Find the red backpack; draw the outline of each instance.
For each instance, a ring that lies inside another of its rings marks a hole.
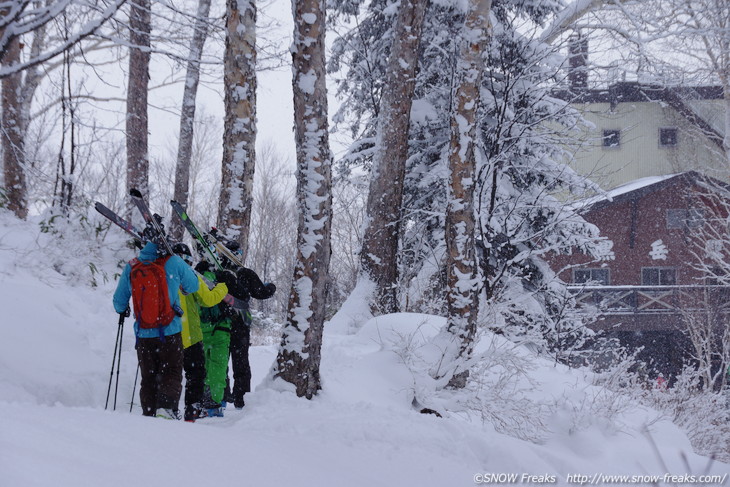
[[[140,328],[145,329],[161,328],[170,324],[176,314],[170,302],[166,273],[164,267],[166,262],[172,256],[168,256],[152,261],[141,261],[135,258],[131,262],[131,271],[130,275],[135,316],[139,323]]]

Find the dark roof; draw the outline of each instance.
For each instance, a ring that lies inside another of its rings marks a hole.
[[[721,86],[683,86],[671,87],[656,85],[642,84],[638,82],[619,82],[602,89],[592,89],[562,90],[555,93],[559,98],[572,103],[609,103],[613,105],[626,102],[656,102],[663,101],[668,102],[676,97],[686,101],[699,100],[714,100],[723,98],[723,90]]]

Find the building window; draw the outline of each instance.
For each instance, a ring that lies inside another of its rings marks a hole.
[[[659,143],[661,147],[672,147],[677,145],[677,139],[678,133],[677,128],[659,128]]]
[[[573,274],[573,282],[577,284],[596,283],[600,285],[609,285],[609,271],[605,268],[585,268],[583,269],[574,269]]]
[[[666,224],[668,229],[674,229],[697,228],[703,226],[705,221],[703,209],[692,208],[690,209],[667,209],[666,214]]]
[[[620,145],[620,130],[613,129],[611,130],[603,130],[602,144],[604,148],[618,148]]]
[[[676,284],[676,268],[658,267],[643,267],[641,276],[642,280],[642,285],[649,286],[667,286]]]

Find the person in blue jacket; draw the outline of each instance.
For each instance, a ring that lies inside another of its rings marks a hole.
[[[141,328],[138,317],[139,310],[135,310],[135,323],[136,347],[141,376],[140,399],[143,415],[163,417],[169,419],[181,419],[178,406],[182,390],[183,366],[183,348],[181,335],[182,327],[180,316],[175,315],[168,324],[157,328]],[[172,255],[165,261],[164,266],[168,289],[168,297],[174,310],[181,310],[179,290],[186,294],[193,293],[198,290],[199,283],[197,275],[178,255]],[[132,296],[132,285],[131,281],[132,263],[128,263],[123,270],[113,297],[113,304],[117,313],[125,313],[129,307],[129,301]],[[158,248],[158,243],[149,240],[139,253],[138,260],[146,266],[165,256]]]

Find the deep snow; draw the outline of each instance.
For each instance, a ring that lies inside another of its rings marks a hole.
[[[141,417],[138,408],[128,413],[136,366],[131,320],[125,323],[117,411],[104,411],[118,318],[110,304],[115,281],[104,282],[97,271],[98,287],[91,288],[88,261],[104,262],[96,269],[113,276],[116,262],[132,256],[116,229],[111,229],[102,250],[82,235],[58,237],[38,233],[37,223],[19,222],[0,209],[0,306],[3,314],[0,347],[0,486],[205,486],[220,485],[283,486],[464,486],[480,484],[482,474],[535,474],[565,485],[569,474],[687,475],[709,473],[727,477],[730,467],[694,454],[684,433],[654,411],[636,406],[628,409],[612,422],[584,420],[576,429],[577,409],[598,392],[580,373],[533,358],[531,396],[561,403],[550,423],[550,433],[539,445],[501,434],[475,416],[450,414],[443,418],[420,414],[411,407],[415,379],[392,346],[405,335],[423,345],[444,322],[443,318],[411,314],[390,315],[367,321],[354,335],[352,323],[332,323],[327,330],[322,356],[323,391],[311,402],[262,385],[246,396],[247,404],[243,411],[227,410],[225,418],[204,419],[194,424]],[[276,347],[260,346],[251,348],[254,385],[262,381],[276,356]],[[492,345],[509,348],[514,346],[493,337]],[[514,352],[530,358],[528,351],[516,348]],[[517,483],[537,483],[518,478]]]

